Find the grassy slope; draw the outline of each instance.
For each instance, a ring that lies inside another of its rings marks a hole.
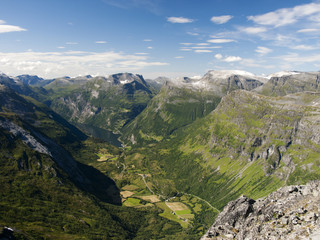
[[[92,158],[82,158],[86,163],[106,173],[115,180],[119,189],[126,192],[130,191],[132,195],[123,198],[124,205],[140,209],[143,208],[153,207],[158,210],[159,216],[178,222],[178,223],[185,228],[180,230],[180,235],[175,235],[175,237],[180,236],[176,239],[198,239],[211,224],[217,213],[216,210],[210,208],[207,204],[200,200],[194,199],[198,204],[196,205],[191,203],[185,199],[187,205],[189,205],[192,210],[192,214],[187,214],[180,216],[184,218],[187,217],[193,218],[187,223],[172,214],[172,211],[165,207],[166,196],[176,191],[174,187],[172,189],[173,182],[162,178],[157,175],[150,175],[145,163],[150,163],[146,157],[146,156],[140,153],[126,155],[128,150],[123,151],[118,157],[113,149],[107,149],[103,143],[86,141],[86,145],[89,145],[89,149],[94,147],[96,154],[96,159]],[[147,200],[141,200],[146,197],[150,197],[156,195],[162,202],[152,203]],[[157,168],[157,163],[153,162],[151,167]],[[149,191],[144,182],[154,191],[152,192]],[[181,201],[178,197],[171,201]],[[78,155],[83,155],[83,151],[79,151]],[[141,176],[141,175],[145,175],[145,182]],[[193,198],[188,196],[185,198]]]
[[[320,177],[319,162],[320,150],[315,141],[316,137],[312,138],[312,128],[318,127],[317,122],[311,118],[318,115],[320,110],[316,107],[309,107],[314,101],[319,102],[319,97],[315,95],[305,94],[284,98],[271,98],[244,91],[237,91],[226,96],[215,111],[203,118],[197,120],[185,129],[181,129],[177,137],[159,144],[134,150],[143,154],[145,159],[141,164],[152,171],[154,178],[168,179],[159,184],[165,189],[169,189],[167,194],[172,194],[176,191],[192,193],[207,200],[215,206],[221,209],[226,203],[242,194],[246,194],[254,198],[258,198],[264,196],[285,184],[303,183]],[[302,122],[309,123],[310,129],[303,129],[296,127]],[[171,184],[171,188],[165,186]]]
[[[151,237],[165,237],[174,235],[181,230],[178,224],[169,221],[158,216],[158,210],[154,208],[141,210],[135,210],[108,204],[84,190],[80,190],[71,180],[69,176],[57,166],[55,162],[50,156],[36,152],[23,143],[19,136],[15,137],[4,129],[0,128],[0,181],[1,185],[0,218],[0,225],[14,228],[17,238],[26,239],[131,239],[145,239]],[[77,159],[83,162],[94,156],[94,147],[85,147],[84,142],[85,136],[44,105],[30,98],[20,96],[11,91],[1,91],[0,97],[2,101],[1,112],[1,120],[7,119],[26,129],[38,132],[62,145]],[[107,178],[100,172],[80,163],[79,167],[92,182],[97,181],[95,185],[104,185],[103,181]],[[120,152],[114,147],[104,144],[106,149],[116,155]]]
[[[155,209],[143,210],[132,209],[111,205],[100,201],[94,197],[80,190],[69,180],[67,175],[56,166],[49,156],[35,152],[26,146],[19,140],[14,138],[6,132],[0,131],[1,144],[0,181],[1,188],[0,215],[0,225],[14,228],[18,238],[25,239],[131,239],[143,239],[155,236],[164,237],[175,233],[179,230],[179,226],[158,217],[158,213]]]
[[[266,83],[261,87],[257,88],[255,91],[264,95],[271,96],[283,96],[294,93],[308,91],[319,91],[320,84],[319,79],[319,74],[315,73],[300,73],[289,76],[276,77],[272,78]]]
[[[213,93],[197,90],[193,90],[184,88],[163,86],[159,94],[150,101],[146,109],[133,121],[123,128],[123,134],[122,138],[124,142],[132,144],[133,143],[140,145],[150,143],[155,143],[160,141],[172,134],[178,129],[184,127],[197,119],[205,116],[211,112],[218,104],[220,100],[220,97],[216,97]]]

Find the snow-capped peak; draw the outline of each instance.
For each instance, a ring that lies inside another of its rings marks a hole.
[[[280,72],[274,73],[269,75],[269,76],[266,77],[269,79],[271,79],[273,77],[278,77],[287,76],[299,74],[299,72],[291,71],[282,71]]]

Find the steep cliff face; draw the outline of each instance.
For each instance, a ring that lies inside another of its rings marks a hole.
[[[225,94],[234,90],[241,89],[250,91],[258,87],[263,85],[263,83],[266,79],[258,77],[251,73],[243,71],[237,70],[225,70],[215,71],[213,70],[204,75],[204,77],[194,84],[203,85],[213,91],[222,96],[226,95]]]
[[[228,202],[238,197],[242,194],[247,194],[252,198],[258,198],[266,195],[282,186],[290,184],[304,184],[311,180],[320,179],[320,162],[319,136],[320,128],[320,95],[312,93],[298,93],[282,97],[269,97],[243,90],[237,90],[223,97],[217,108],[205,117],[198,119],[180,131],[177,135],[166,141],[159,144],[148,157],[150,162],[157,161],[165,173],[165,177],[173,180],[177,189],[197,195],[205,199],[218,208],[222,207]]]
[[[26,84],[36,86],[44,86],[50,83],[55,80],[49,80],[41,78],[35,75],[20,75],[15,78],[15,79],[20,82],[24,84]]]
[[[320,223],[319,218],[320,214],[320,210],[319,206],[320,202],[320,181],[315,181],[305,185],[297,185],[284,187],[272,193],[265,198],[255,200],[242,196],[235,200],[228,203],[224,209],[219,215],[213,225],[201,239],[203,240],[216,239],[229,239],[246,240],[283,239],[289,240],[302,239],[319,239],[320,235]]]
[[[254,90],[259,93],[270,96],[283,96],[294,93],[306,91],[319,91],[320,87],[320,72],[289,72],[278,75],[276,73],[274,76],[270,76],[270,80],[262,86]]]
[[[271,159],[279,161],[283,160],[288,163],[288,159],[284,157],[288,154],[287,150],[298,145],[302,147],[309,147],[313,149],[319,144],[319,136],[318,131],[313,131],[318,129],[320,95],[315,93],[299,93],[276,98],[265,97],[251,92],[241,91],[236,91],[223,98],[216,111],[212,113],[212,133],[210,137],[209,144],[210,148],[224,145],[230,147],[229,152],[235,156],[239,154],[250,161],[261,159],[269,160]],[[275,168],[279,163],[273,162]]]
[[[51,90],[50,105],[54,110],[73,123],[84,124],[109,130],[115,132],[119,132],[121,128],[133,119],[145,108],[147,104],[154,95],[153,91],[145,81],[142,76],[126,73],[121,74],[115,74],[108,77],[109,78],[101,77],[89,78],[84,81],[80,80],[78,84],[62,84],[53,82],[45,88]],[[68,82],[72,81],[69,78]]]
[[[159,77],[155,79],[146,79],[146,82],[158,92],[159,92],[161,88],[167,81],[171,81],[171,79],[166,77]]]
[[[28,84],[29,83],[22,80],[21,81],[18,77],[14,78],[8,76],[4,74],[0,74],[0,84],[4,86],[8,87],[18,93],[21,94],[32,97],[40,101],[44,100],[46,95],[49,93],[43,88],[38,85],[40,87],[35,88]],[[34,76],[34,77],[38,78],[35,76]]]

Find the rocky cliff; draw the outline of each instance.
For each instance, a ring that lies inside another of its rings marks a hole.
[[[228,203],[224,209],[219,215],[213,225],[201,239],[203,240],[216,239],[260,240],[267,239],[320,239],[320,222],[319,218],[320,210],[320,181],[313,181],[306,185],[302,185],[288,186],[281,188],[277,191],[272,193],[265,198],[255,200],[242,196],[235,200]]]
[[[51,92],[50,101],[50,107],[69,121],[78,124],[84,124],[108,130],[114,132],[118,132],[129,122],[133,119],[145,108],[147,104],[154,95],[150,87],[145,81],[142,76],[128,73],[113,74],[108,77],[98,77],[83,79],[69,79],[64,83],[54,81],[46,87]],[[78,84],[72,83],[77,82]]]
[[[15,78],[16,81],[24,84],[36,86],[44,86],[52,82],[54,80],[44,79],[35,75],[30,75],[24,74],[26,75],[20,75]]]
[[[259,93],[270,96],[286,96],[284,95],[300,92],[309,91],[318,92],[320,88],[320,72],[284,72],[282,73],[278,73],[271,75],[269,81],[262,86],[259,87],[254,90]]]

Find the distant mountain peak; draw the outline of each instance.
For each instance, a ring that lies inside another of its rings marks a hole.
[[[118,74],[109,75],[107,79],[115,84],[120,84],[124,85],[128,83],[133,83],[131,82],[137,81],[143,83],[145,86],[146,84],[146,83],[142,75],[135,74],[131,73],[116,73]]]
[[[268,75],[267,78],[270,79],[273,77],[280,77],[294,75],[300,74],[302,72],[294,71],[281,71],[279,72],[278,72]]]
[[[14,78],[15,81],[16,79],[16,82],[20,82],[24,84],[31,85],[45,85],[51,82],[53,80],[46,80],[36,75],[22,74],[24,75],[20,75]]]
[[[170,82],[166,85],[180,87],[198,90],[207,90],[213,91],[222,96],[226,94],[227,92],[238,89],[242,89],[251,90],[263,84],[266,80],[265,78],[259,77],[249,72],[244,71],[240,70],[211,70],[206,73],[203,77],[194,77],[190,78],[186,77],[182,78],[178,78]]]
[[[79,76],[75,78],[75,80],[80,79],[78,80],[89,79],[94,78],[90,75],[87,75],[83,76]],[[70,79],[70,77],[67,77],[67,79]]]

